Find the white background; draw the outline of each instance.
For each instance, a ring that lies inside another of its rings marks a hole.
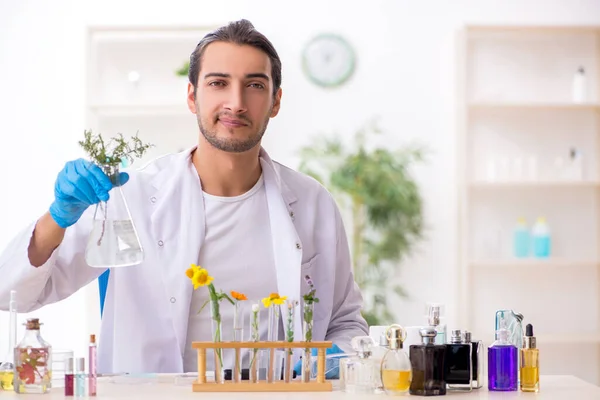
[[[600,24],[600,1],[548,0],[508,0],[500,2],[488,0],[437,1],[307,1],[285,4],[279,1],[172,1],[153,4],[147,1],[136,1],[0,0],[0,167],[2,182],[0,193],[0,247],[4,247],[17,231],[46,211],[53,198],[54,179],[66,161],[81,156],[77,144],[85,127],[85,32],[89,25],[219,25],[238,18],[248,18],[273,41],[283,61],[283,100],[281,113],[269,126],[264,144],[273,158],[292,167],[297,167],[296,150],[314,135],[336,131],[350,137],[359,126],[374,115],[381,115],[389,144],[399,144],[415,139],[424,142],[432,151],[427,164],[416,169],[426,203],[427,239],[413,259],[403,265],[396,278],[408,291],[411,299],[392,302],[398,322],[406,326],[423,323],[423,305],[427,300],[447,303],[448,324],[455,328],[457,257],[457,172],[456,168],[457,86],[456,31],[465,24]],[[312,85],[301,72],[300,57],[303,46],[312,36],[323,31],[331,31],[344,35],[354,46],[358,57],[357,72],[348,84],[336,90],[323,90]],[[49,306],[33,314],[42,318],[44,337],[57,348],[70,348],[83,355],[89,334],[97,327],[99,312],[94,284],[87,293],[82,290],[60,304]],[[6,313],[0,313],[0,355],[6,351]],[[564,296],[577,296],[577,288],[566,286]],[[195,138],[198,132],[190,130],[190,138]],[[532,298],[538,288],[532,286]]]

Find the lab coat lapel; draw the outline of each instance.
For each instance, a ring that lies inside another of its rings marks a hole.
[[[205,235],[205,223],[202,190],[198,176],[190,171],[191,155],[191,149],[177,155],[176,161],[159,173],[153,182],[156,192],[152,198],[154,202],[154,209],[151,215],[151,229],[157,248],[157,264],[165,286],[165,292],[159,295],[159,300],[168,302],[171,307],[174,333],[177,339],[182,358],[185,350],[190,307],[193,287],[185,274],[186,269],[193,263],[197,263],[201,243]]]
[[[284,188],[274,167],[266,152],[261,151],[261,163],[265,184],[273,246],[274,259],[276,268],[278,292],[281,296],[286,296],[290,299],[297,299],[300,303],[302,244],[293,223],[289,206],[289,199],[283,197]],[[294,326],[295,332],[301,332],[300,305],[294,319]],[[283,317],[285,311],[282,306],[281,314]]]

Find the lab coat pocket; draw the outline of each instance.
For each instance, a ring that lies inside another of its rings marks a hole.
[[[316,290],[316,297],[319,298],[319,303],[316,303],[314,307],[314,320],[317,321],[325,318],[329,318],[329,314],[330,306],[327,305],[331,303],[327,300],[326,288],[326,284],[323,280],[326,276],[319,273],[319,261],[320,255],[317,253],[306,262],[302,264],[301,269],[302,276],[301,279],[301,295],[308,293],[311,289],[307,282],[307,276],[309,276],[313,283]]]

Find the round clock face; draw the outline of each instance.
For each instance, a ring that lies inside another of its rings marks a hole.
[[[331,34],[322,34],[311,40],[304,50],[302,59],[304,71],[313,82],[321,86],[328,87],[338,86],[345,82],[353,73],[355,64],[355,55],[353,50],[349,43],[339,36]]]

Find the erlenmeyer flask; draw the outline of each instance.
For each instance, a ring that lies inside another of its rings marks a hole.
[[[110,193],[109,201],[97,203],[95,212],[92,231],[88,240],[85,256],[87,264],[92,267],[107,268],[130,266],[140,264],[144,258],[144,253],[119,181],[119,166],[101,166],[113,183],[113,189]]]

